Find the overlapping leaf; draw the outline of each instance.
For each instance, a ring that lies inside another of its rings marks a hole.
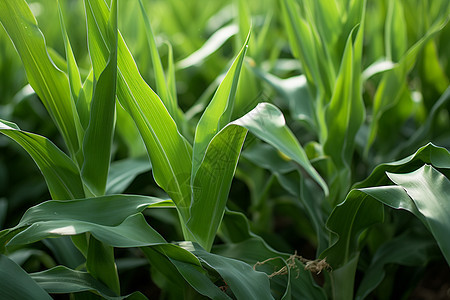
[[[15,46],[21,58],[27,73],[28,80],[30,84],[42,100],[46,108],[62,135],[72,156],[79,150],[81,142],[77,132],[81,127],[75,108],[75,103],[71,100],[69,84],[67,76],[55,66],[50,58],[45,45],[44,38],[28,5],[24,0],[16,1],[10,0],[0,1],[0,21],[8,33]]]
[[[182,217],[187,218],[190,201],[190,185],[189,187],[191,168],[191,147],[178,131],[177,126],[160,99],[145,82],[140,75],[135,63],[120,34],[119,33],[118,46],[118,73],[117,96],[121,104],[134,120],[150,155],[155,181],[167,192],[177,205]],[[101,32],[107,28],[108,8],[103,1],[95,0],[87,0],[87,5],[92,11],[93,19]],[[105,43],[100,47],[102,60],[106,61],[109,54]]]
[[[78,169],[70,158],[45,137],[20,130],[15,124],[0,120],[0,132],[8,136],[14,140],[26,150],[36,163],[44,176],[53,199],[69,199],[84,198],[84,193]]]
[[[17,299],[21,298],[26,299],[48,300],[52,299],[23,269],[6,256],[0,254],[0,297],[7,299]]]

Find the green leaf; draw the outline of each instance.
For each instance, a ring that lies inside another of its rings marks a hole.
[[[361,188],[373,186],[386,185],[392,182],[385,176],[386,172],[397,173],[404,173],[411,172],[426,164],[430,164],[437,168],[445,168],[441,171],[448,177],[450,177],[450,173],[444,169],[450,169],[450,153],[447,149],[433,145],[434,144],[430,143],[420,148],[413,154],[403,159],[393,162],[378,165],[372,172],[368,178],[361,182],[354,185],[353,188]]]
[[[357,300],[366,299],[370,292],[378,286],[385,276],[385,269],[388,264],[397,264],[409,266],[423,266],[427,264],[433,256],[432,254],[436,244],[427,236],[419,236],[416,232],[409,231],[383,244],[376,252],[373,257],[369,267],[367,267],[363,278],[358,288],[356,295]]]
[[[75,102],[79,97],[80,91],[82,90],[82,86],[80,74],[69,39],[64,21],[64,17],[61,6],[59,0],[58,1],[58,11],[60,20],[61,28],[62,33],[64,41],[66,56],[69,83],[72,99]]]
[[[207,275],[207,272],[202,267],[197,257],[196,257],[190,252],[178,246],[171,244],[158,246],[141,248],[149,259],[153,267],[157,268],[173,283],[179,287],[180,283],[180,280],[188,282],[197,292],[212,299],[231,299],[215,285]],[[179,278],[181,274],[182,278]]]
[[[198,257],[201,261],[217,271],[225,281],[238,299],[275,299],[271,296],[270,289],[269,279],[266,274],[256,271],[249,265],[241,261],[209,253],[193,244],[189,245],[187,243],[180,246],[187,248]]]
[[[59,294],[74,293],[86,291],[96,292],[106,299],[115,300],[124,299],[130,297],[131,295],[121,297],[117,295],[103,284],[92,277],[89,273],[70,269],[62,266],[58,266],[45,271],[33,273],[30,274],[31,278],[35,281],[45,290],[50,293]],[[140,296],[141,299],[146,299],[143,295],[138,292],[131,294],[136,297]]]
[[[323,259],[326,258],[327,262],[331,265],[333,269],[338,269],[346,264],[358,255],[358,238],[362,231],[372,225],[383,221],[384,217],[383,205],[366,194],[358,190],[352,190],[343,202],[334,208],[326,223],[327,228],[331,231],[330,242],[330,246],[319,256]]]
[[[318,135],[318,126],[314,109],[314,101],[308,89],[307,83],[305,75],[294,76],[285,79],[281,79],[256,67],[251,69],[260,77],[275,89],[289,106],[289,111],[293,119],[303,122],[309,128]]]
[[[326,119],[328,132],[326,140],[323,147],[325,153],[331,156],[338,169],[348,168],[352,159],[356,134],[364,121],[365,111],[362,97],[360,76],[361,70],[362,33],[364,28],[360,27],[354,44],[352,45],[353,30],[349,35],[343,57],[340,70],[337,78],[332,97],[326,111]]]
[[[294,259],[295,266],[286,262],[291,258],[290,254],[278,252],[266,244],[264,240],[250,231],[248,219],[241,213],[227,211],[224,217],[221,228],[221,238],[225,240],[225,244],[214,246],[213,253],[240,260],[254,266],[256,270],[265,272],[270,275],[288,265],[289,274],[283,275],[278,275],[270,277],[270,286],[272,291],[272,295],[278,298],[289,299],[289,293],[292,299],[327,299],[324,290],[316,284],[310,273],[298,259]]]
[[[156,82],[156,92],[160,97],[168,111],[171,116],[177,121],[178,107],[176,100],[173,95],[169,90],[168,82],[165,76],[161,61],[157,48],[155,38],[151,26],[150,21],[143,5],[142,0],[139,0],[140,8],[144,21],[145,28],[145,32],[147,36],[147,41],[149,45],[152,64]]]
[[[425,165],[413,172],[404,174],[387,173],[389,178],[398,185],[402,186],[411,198],[426,222],[427,226],[436,240],[448,264],[450,264],[450,241],[448,238],[448,233],[450,230],[450,180],[430,165]]]
[[[349,35],[343,56],[339,73],[334,88],[332,97],[325,111],[325,118],[327,129],[326,138],[323,145],[323,150],[326,155],[330,156],[337,170],[333,170],[331,176],[330,184],[332,191],[332,203],[340,203],[349,190],[351,183],[350,165],[353,157],[356,135],[364,121],[365,115],[365,109],[362,97],[361,78],[361,60],[364,26],[362,24],[357,33],[355,42],[353,44],[353,30]]]
[[[403,88],[406,83],[406,76],[414,66],[418,53],[434,35],[444,28],[448,21],[446,18],[445,20],[437,22],[431,26],[424,36],[411,47],[402,57],[396,66],[384,74],[375,94],[374,99],[372,118],[372,122],[370,124],[368,140],[366,144],[365,153],[367,154],[376,138],[379,122],[383,113],[397,104]]]
[[[414,133],[401,147],[397,148],[396,155],[398,158],[399,154],[397,153],[405,153],[417,148],[418,144],[423,142],[423,141],[428,139],[431,134],[432,126],[435,121],[439,115],[439,111],[445,110],[446,106],[450,101],[450,88],[449,86],[437,101],[436,101],[431,110],[428,114],[425,123],[421,127],[417,129]]]
[[[93,87],[94,75],[92,67],[83,84],[82,89],[77,100],[76,105],[77,110],[79,115],[80,121],[84,129],[88,128],[89,122],[91,105],[93,93]]]
[[[62,236],[72,236],[89,232],[97,239],[113,247],[127,248],[128,247],[139,247],[151,245],[161,244],[166,242],[153,228],[149,226],[141,212],[127,217],[123,222],[116,226],[103,225],[95,222],[91,222],[79,221],[75,219],[46,221],[34,223],[26,229],[11,239],[7,246],[23,245],[33,243],[41,240],[47,238]]]
[[[107,178],[110,162],[112,141],[114,132],[115,116],[116,90],[117,66],[117,1],[112,1],[111,8],[105,35],[103,37],[109,49],[109,57],[105,67],[97,66],[97,56],[101,56],[101,53],[97,53],[93,50],[98,44],[97,40],[101,37],[95,35],[97,25],[90,9],[87,9],[87,17],[89,44],[90,50],[94,53],[91,57],[94,71],[93,98],[91,104],[89,123],[86,132],[83,143],[83,155],[84,159],[81,171],[83,180],[90,192],[97,196],[104,195],[106,187]]]
[[[69,199],[84,198],[84,193],[78,169],[70,158],[54,145],[51,141],[44,137],[21,130],[14,124],[6,121],[0,120],[0,132],[14,140],[25,149],[35,162],[44,176],[51,195],[53,199]]]
[[[62,266],[58,266],[42,272],[31,273],[30,276],[45,290],[50,293],[74,293],[84,291],[95,291],[107,299],[113,299],[117,297],[117,295],[103,284],[92,277],[89,273],[70,269]]]
[[[0,254],[0,297],[6,299],[34,299],[39,300],[43,299],[48,300],[52,299],[24,270],[10,259],[5,256]]]
[[[173,206],[172,201],[147,196],[129,195],[109,195],[105,196],[84,199],[65,201],[46,201],[27,210],[19,223],[15,228],[30,225],[34,223],[53,220],[69,221],[70,220],[77,220],[95,223],[110,226],[118,225],[122,222],[129,216],[142,211],[148,207],[162,207]]]
[[[113,195],[86,199],[66,201],[48,201],[31,208],[26,212],[17,226],[9,230],[4,237],[5,243],[11,239],[10,244],[28,244],[49,237],[66,236],[74,236],[81,233],[90,232],[101,241],[115,247],[134,247],[165,243],[164,239],[152,228],[148,225],[141,213],[146,207],[166,207],[171,204],[171,200],[165,200],[143,196],[121,195]],[[24,234],[18,237],[19,229],[28,226],[25,230],[20,232]]]
[[[209,56],[215,52],[229,39],[238,33],[238,28],[235,24],[226,26],[218,30],[206,41],[202,47],[187,57],[177,63],[176,66],[179,69],[183,69],[199,64],[205,60]]]
[[[404,10],[401,2],[397,1],[390,1],[388,7],[386,19],[385,39],[386,43],[386,55],[387,59],[396,62],[398,62],[406,51],[407,47],[407,37],[406,22],[404,14]]]
[[[332,68],[330,59],[322,52],[324,48],[313,25],[313,22],[308,22],[302,18],[299,12],[299,8],[296,2],[292,0],[281,0],[281,5],[283,18],[288,36],[290,45],[294,56],[301,62],[305,76],[313,94],[315,96],[319,93],[323,96],[331,94],[331,83],[334,82],[334,71]]]
[[[230,188],[242,147],[247,131],[243,128],[236,126],[227,126],[215,136],[209,144],[192,184],[193,188],[193,201],[190,210],[190,218],[187,223],[189,237],[196,242],[209,251],[214,241],[215,235],[222,219]]]
[[[288,127],[286,125],[284,117],[280,110],[272,104],[266,103],[260,103],[257,107],[241,118],[229,124],[232,124],[244,127],[257,137],[276,148],[301,166],[323,190],[326,196],[328,194],[328,187],[317,171],[313,168],[300,144]]]
[[[192,175],[191,183],[193,183],[197,172],[205,156],[205,153],[208,146],[213,137],[230,121],[233,110],[235,97],[241,69],[247,48],[250,36],[250,32],[243,46],[218,88],[212,100],[205,110],[197,125],[195,135],[193,151]]]
[[[108,179],[106,187],[106,194],[116,194],[123,193],[125,190],[138,175],[151,170],[151,165],[148,158],[130,158],[122,160],[114,161],[111,165],[109,171]]]
[[[77,249],[72,241],[69,237],[63,237],[55,239],[47,239],[42,241],[45,246],[50,250],[57,263],[71,268],[77,268],[85,262],[85,259],[78,249]]]
[[[156,183],[164,189],[175,203],[180,212],[181,217],[187,219],[190,202],[190,189],[191,155],[192,151],[191,147],[184,137],[178,131],[177,126],[160,99],[143,80],[131,55],[119,33],[118,48],[118,73],[117,96],[121,104],[134,120],[148,151],[153,168],[153,173]],[[86,0],[92,8],[94,19],[100,28],[105,28],[108,13],[108,9],[105,3],[99,0]],[[109,55],[105,44],[101,48],[104,61]]]
[[[89,238],[89,245],[87,255],[86,264],[86,268],[91,275],[98,280],[106,284],[112,290],[119,295],[120,293],[120,286],[117,268],[114,257],[114,249],[110,246],[103,243],[99,241],[91,235]]]
[[[70,93],[69,82],[67,76],[55,66],[50,58],[46,48],[44,38],[28,5],[25,0],[14,1],[12,0],[0,1],[0,21],[7,32],[21,58],[27,74],[28,81],[43,102],[52,119],[61,133],[72,156],[77,152],[80,146],[79,136],[77,132],[81,127],[75,107],[75,103],[71,100]]]

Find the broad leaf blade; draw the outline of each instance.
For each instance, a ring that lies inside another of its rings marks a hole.
[[[64,21],[64,17],[61,6],[60,2],[58,0],[58,9],[61,27],[61,29],[63,36],[65,48],[68,74],[69,84],[72,97],[73,101],[75,101],[78,99],[82,86],[80,74],[69,39]]]
[[[268,276],[264,273],[255,271],[251,266],[241,261],[209,253],[202,249],[197,247],[191,251],[205,263],[217,271],[225,281],[238,299],[274,299],[271,294],[269,280]]]
[[[0,120],[0,132],[14,140],[26,150],[36,163],[44,176],[49,190],[53,199],[57,200],[83,198],[84,193],[78,169],[70,158],[45,137],[20,130],[15,124]]]
[[[69,82],[67,76],[55,66],[49,57],[43,36],[37,25],[37,22],[27,4],[24,0],[15,1],[10,0],[0,2],[0,21],[8,33],[15,46],[21,58],[27,73],[27,77],[31,85],[39,96],[57,127],[61,133],[72,156],[77,152],[80,146],[77,131],[81,127],[79,123],[78,115],[75,109],[75,105],[71,99],[70,94]]]
[[[327,262],[335,269],[343,266],[349,262],[358,255],[358,238],[362,231],[372,225],[383,221],[384,216],[384,212],[382,204],[372,199],[367,195],[357,190],[352,190],[347,196],[344,202],[335,207],[327,221],[326,226],[333,233],[330,237],[330,247],[323,252],[319,257],[326,258]]]
[[[153,267],[157,268],[177,287],[185,281],[189,283],[197,292],[212,299],[220,299],[227,300],[231,299],[213,283],[206,271],[202,267],[198,258],[188,251],[178,246],[171,244],[167,244],[165,245],[141,248],[142,250],[150,261]]]
[[[103,284],[92,277],[89,273],[70,269],[62,266],[58,266],[48,270],[30,274],[31,278],[37,282],[43,289],[50,293],[59,294],[74,293],[86,291],[89,291],[100,294],[103,298],[110,300],[133,299],[148,299],[139,292],[135,292],[130,295],[124,296],[118,296]]]
[[[192,235],[192,239],[209,251],[213,243],[215,235],[222,219],[230,188],[247,130],[238,126],[231,125],[226,127],[217,134],[209,144],[203,159],[199,167],[193,182],[193,200],[190,210],[190,218],[187,223],[187,227]]]
[[[172,200],[168,200],[145,196],[131,195],[111,195],[84,199],[64,201],[46,201],[27,210],[19,223],[15,228],[18,228],[38,222],[42,222],[54,220],[78,220],[87,222],[91,222],[107,226],[111,226],[118,225],[125,220],[125,218],[131,215],[142,211],[148,207],[168,207],[173,206]]]
[[[45,290],[50,293],[54,293],[58,294],[63,293],[73,293],[85,291],[95,291],[107,299],[118,299],[117,295],[103,284],[92,277],[89,273],[70,269],[62,266],[58,266],[45,271],[30,274],[31,278],[35,281]]]
[[[231,123],[237,125],[244,127],[257,137],[273,146],[301,166],[320,186],[326,195],[328,195],[328,187],[325,182],[315,169],[312,166],[307,157],[305,152],[291,131],[286,125],[284,117],[280,110],[273,105],[268,103],[260,103],[257,107],[241,118]]]
[[[376,288],[381,282],[386,274],[385,269],[388,264],[397,264],[409,266],[422,266],[427,264],[433,257],[434,250],[436,246],[433,240],[428,237],[419,236],[416,232],[409,231],[391,240],[389,240],[379,248],[373,257],[369,267],[367,268],[361,283],[358,288],[355,299],[359,300],[366,299],[370,292]],[[414,244],[414,248],[410,246]]]
[[[112,1],[110,13],[106,30],[106,42],[109,49],[109,57],[105,67],[96,66],[95,56],[100,56],[102,53],[93,53],[94,78],[93,97],[91,104],[89,124],[87,128],[83,143],[83,154],[84,160],[82,170],[82,177],[88,188],[95,195],[103,195],[105,191],[110,161],[112,141],[114,132],[115,116],[116,90],[117,66],[117,1]],[[98,29],[91,10],[87,8],[87,15],[88,33],[90,49],[95,48],[98,44],[99,37],[94,34]]]
[[[151,170],[151,165],[148,158],[130,158],[122,160],[114,161],[111,165],[109,171],[108,179],[106,187],[106,194],[119,194],[124,192],[125,190],[138,175]]]
[[[4,299],[22,299],[51,300],[52,298],[19,266],[6,256],[0,254],[0,297]]]
[[[119,33],[118,48],[118,69],[117,96],[121,104],[134,120],[145,144],[151,160],[155,181],[166,191],[176,204],[182,217],[187,218],[190,201],[190,190],[191,156],[192,148],[178,131],[177,126],[160,99],[145,82],[140,75],[136,65],[123,39]],[[105,26],[108,13],[108,9],[105,3],[99,0],[86,0],[92,5],[94,18],[101,28]],[[105,46],[101,48],[104,61],[108,56]]]
[[[159,96],[163,102],[169,113],[176,122],[177,120],[178,106],[176,102],[176,98],[172,98],[173,94],[169,92],[168,80],[166,78],[156,44],[155,38],[151,26],[150,21],[144,7],[142,0],[139,0],[140,9],[144,20],[145,30],[147,36],[147,40],[150,50],[150,54],[154,72],[156,83],[156,91]]]
[[[222,82],[219,86],[213,98],[208,106],[205,110],[197,126],[195,134],[193,153],[192,176],[193,180],[197,171],[204,157],[208,145],[212,139],[230,120],[233,109],[236,92],[240,73],[250,37],[250,32],[241,50],[231,66]]]
[[[6,246],[12,246],[23,245],[33,243],[41,240],[47,238],[62,236],[73,236],[89,232],[97,239],[110,246],[123,248],[134,247],[140,247],[152,245],[157,245],[167,243],[153,228],[149,226],[144,217],[141,213],[137,213],[126,218],[123,222],[116,226],[103,225],[94,221],[90,222],[82,221],[75,219],[53,220],[49,221],[36,222],[12,238]]]
[[[446,260],[450,265],[450,240],[447,238],[450,231],[450,180],[430,165],[424,165],[419,169],[411,173],[403,174],[387,173],[390,179],[399,185],[403,187],[414,202],[418,210],[423,216],[429,229],[435,238]]]

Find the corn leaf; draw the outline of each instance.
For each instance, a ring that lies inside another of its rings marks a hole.
[[[321,91],[325,88],[319,69],[319,60],[316,46],[312,30],[309,25],[300,15],[298,11],[299,9],[295,2],[291,0],[281,0],[282,13],[288,35],[290,45],[294,56],[301,61],[304,73],[307,79],[308,83],[313,89],[313,95],[317,91]]]
[[[173,94],[169,90],[168,81],[166,78],[156,44],[155,37],[152,30],[151,26],[150,21],[143,5],[142,0],[139,0],[140,7],[142,16],[144,20],[145,30],[147,37],[147,41],[149,45],[150,50],[150,54],[153,67],[154,74],[156,82],[156,92],[162,100],[170,115],[177,121],[178,110],[178,106],[176,102],[176,98],[173,98]]]
[[[72,101],[76,101],[79,97],[80,92],[82,88],[82,84],[80,74],[74,55],[70,42],[67,32],[64,20],[64,17],[61,6],[58,0],[58,10],[63,38],[65,47],[67,66],[67,71],[72,99]]]
[[[68,235],[72,236],[81,233],[90,232],[99,240],[111,246],[122,247],[133,247],[164,243],[162,237],[147,224],[141,213],[147,207],[169,206],[173,205],[170,200],[165,200],[144,196],[120,195],[107,196],[67,201],[48,201],[31,208],[25,213],[22,219],[16,227],[9,231],[15,234],[17,228],[30,226],[22,232],[23,236],[14,236],[12,243],[27,243],[49,237]]]
[[[352,32],[348,38],[340,70],[337,79],[332,98],[326,110],[326,118],[328,130],[327,137],[323,147],[325,153],[331,156],[338,169],[348,168],[352,159],[356,134],[364,120],[365,113],[364,104],[362,98],[360,74],[361,72],[361,63],[363,27],[360,27],[354,45],[352,45]]]
[[[120,286],[118,274],[114,256],[114,251],[113,247],[99,241],[92,235],[90,235],[86,261],[86,270],[96,279],[106,284],[112,290],[119,295],[120,293]]]
[[[404,174],[387,173],[388,177],[395,183],[403,187],[414,202],[418,210],[423,216],[429,229],[435,238],[448,264],[450,264],[450,242],[448,238],[448,233],[450,230],[450,180],[430,165],[425,165],[413,172]]]
[[[176,63],[176,67],[179,69],[184,69],[201,63],[209,56],[215,52],[230,38],[238,33],[239,29],[236,25],[232,25],[226,26],[218,30],[206,41],[202,47],[187,57]]]
[[[395,173],[407,173],[415,170],[425,164],[430,164],[437,168],[441,169],[441,172],[448,177],[450,177],[450,171],[446,170],[450,168],[450,153],[446,148],[438,147],[431,143],[428,144],[420,148],[413,154],[403,159],[389,163],[379,164],[372,172],[367,179],[352,186],[355,188],[363,188],[373,186],[387,185],[392,182],[385,176],[386,172]]]
[[[145,172],[151,170],[151,165],[148,158],[129,158],[124,160],[114,161],[111,165],[109,171],[108,179],[106,187],[106,194],[119,194],[124,192],[125,190],[138,175]]]
[[[236,259],[243,261],[250,265],[253,265],[256,270],[263,271],[267,274],[270,275],[278,271],[287,265],[287,261],[291,256],[290,254],[279,252],[273,249],[264,242],[264,240],[250,231],[249,223],[246,217],[242,213],[227,211],[224,217],[221,227],[221,238],[226,240],[227,244],[218,245],[213,248],[213,252],[219,255]],[[295,267],[291,264],[287,267],[288,275],[271,276],[270,281],[270,286],[274,297],[284,299],[327,299],[324,290],[315,284],[311,274],[299,260],[295,259]]]
[[[215,235],[222,219],[230,188],[240,153],[247,131],[243,128],[236,126],[227,126],[215,136],[209,144],[192,184],[193,188],[193,200],[190,210],[190,218],[187,223],[191,240],[196,242],[206,249],[210,250],[214,240]]]
[[[0,297],[4,299],[27,299],[48,300],[52,299],[24,270],[13,261],[7,257],[0,254]]]
[[[343,8],[339,6],[339,1],[325,1],[321,0],[317,1],[307,0],[304,5],[306,9],[311,10],[309,23],[315,25],[320,35],[324,40],[327,49],[333,49],[342,29],[340,17],[341,11]]]
[[[12,0],[0,1],[0,21],[7,32],[21,58],[27,74],[28,81],[40,98],[44,104],[51,117],[64,138],[66,144],[73,157],[80,147],[79,137],[77,131],[81,127],[75,107],[75,103],[71,100],[70,93],[69,82],[67,76],[55,66],[50,58],[46,48],[44,38],[28,5],[25,0],[14,1]]]
[[[102,56],[101,50],[96,48],[99,44],[98,41],[100,37],[94,33],[99,33],[91,8],[86,11],[87,19],[89,43],[94,73],[93,96],[91,104],[89,123],[86,132],[83,143],[83,154],[84,160],[81,172],[83,181],[94,195],[103,195],[105,191],[110,162],[111,148],[114,131],[116,94],[117,62],[117,1],[112,1],[111,6],[111,11],[108,20],[107,29],[103,37],[106,41],[109,51],[109,57],[105,66],[101,65],[99,66]]]
[[[109,195],[99,197],[75,200],[63,201],[47,201],[42,203],[27,210],[19,223],[15,228],[19,228],[25,226],[30,225],[36,222],[43,222],[51,220],[78,220],[88,222],[93,222],[108,226],[118,225],[124,221],[126,217],[136,213],[141,212],[147,207],[169,207],[173,206],[172,201],[147,196],[127,195]]]
[[[39,286],[49,293],[59,294],[66,293],[75,293],[85,291],[91,291],[99,294],[104,298],[110,300],[131,299],[130,297],[137,297],[132,299],[148,299],[139,292],[134,292],[133,294],[125,296],[118,296],[103,284],[92,277],[89,273],[70,269],[63,266],[59,266],[40,272],[32,273],[30,274],[31,278],[39,284]]]
[[[323,190],[326,196],[328,193],[328,187],[325,182],[315,169],[313,168],[300,144],[288,127],[286,125],[284,117],[280,110],[272,104],[266,103],[260,103],[257,107],[241,118],[231,123],[245,128],[257,137],[276,148],[301,166]]]
[[[369,267],[367,268],[361,283],[358,288],[355,299],[359,300],[366,299],[370,292],[376,288],[381,282],[386,274],[385,269],[388,264],[396,264],[410,266],[422,266],[427,264],[430,260],[434,258],[434,254],[436,246],[433,240],[426,236],[420,236],[415,232],[409,231],[393,239],[388,241],[379,248],[373,257]],[[414,248],[410,246],[414,244]]]
[[[331,265],[334,270],[344,266],[358,255],[358,238],[362,231],[372,225],[383,221],[384,216],[383,205],[376,201],[366,194],[357,190],[352,190],[343,202],[334,208],[326,223],[327,228],[331,231],[330,242],[330,247],[320,254],[320,258],[326,258],[327,262]]]
[[[140,75],[135,63],[120,34],[119,33],[118,48],[118,71],[117,96],[121,104],[134,120],[148,151],[153,168],[153,173],[156,183],[163,188],[175,202],[183,218],[187,218],[190,201],[190,190],[191,156],[192,150],[190,145],[179,132],[175,123],[160,99],[145,82]],[[106,28],[108,9],[103,0],[87,0],[92,8],[93,17],[99,28]],[[104,61],[109,55],[105,44],[101,48]]]
[[[366,144],[365,153],[367,154],[376,137],[379,125],[378,124],[383,113],[397,104],[403,87],[406,83],[406,76],[413,67],[419,52],[433,36],[439,32],[447,23],[449,19],[445,19],[433,24],[423,37],[418,41],[404,54],[399,62],[395,67],[384,74],[375,94],[372,117],[372,121],[370,124],[368,140]]]
[[[15,124],[0,120],[0,132],[14,140],[25,149],[35,162],[44,176],[52,198],[56,200],[84,198],[84,193],[80,177],[79,170],[70,158],[45,137],[20,130]]]
[[[362,98],[361,81],[361,63],[362,47],[364,27],[363,22],[359,29],[354,43],[352,43],[353,30],[349,35],[343,56],[340,70],[336,82],[331,100],[325,111],[325,119],[327,127],[326,138],[324,142],[323,149],[325,154],[330,156],[336,168],[333,172],[330,185],[332,190],[331,195],[333,196],[332,203],[339,203],[346,195],[351,185],[350,172],[350,166],[353,156],[356,134],[364,121],[365,115],[364,103]]]
[[[332,233],[330,237],[330,247],[321,254],[322,258],[326,258],[333,268],[339,268],[358,254],[358,237],[363,230],[374,224],[383,220],[383,203],[396,208],[406,209],[415,215],[433,232],[426,218],[418,210],[415,204],[402,187],[398,186],[379,186],[391,183],[386,173],[391,174],[408,173],[416,170],[425,164],[431,164],[435,167],[441,169],[446,176],[450,177],[450,153],[445,149],[429,144],[419,149],[415,154],[393,163],[379,165],[366,180],[355,185],[353,190],[347,195],[346,200],[335,208],[328,219],[327,226]],[[435,175],[441,182],[436,191],[437,195],[444,193],[442,198],[445,204],[448,181],[444,180],[443,175]],[[442,241],[442,228],[446,226],[446,221],[442,221],[442,227],[437,227],[435,238],[444,244],[442,251],[447,251],[448,243]],[[445,207],[440,213],[447,214]],[[430,203],[431,207],[436,204]],[[433,217],[443,217],[438,215]]]
[[[198,259],[190,252],[180,247],[170,244],[158,246],[141,248],[152,265],[157,268],[174,284],[178,286],[185,281],[189,283],[197,292],[212,299],[216,299],[227,300],[231,299],[212,282],[206,271],[202,267]]]
[[[82,89],[77,100],[76,104],[76,108],[78,112],[81,124],[84,130],[88,127],[89,123],[91,104],[93,93],[93,85],[94,77],[93,70],[92,67],[83,84]]]
[[[138,213],[126,218],[123,222],[116,226],[110,226],[99,224],[95,221],[91,222],[80,221],[75,219],[56,220],[36,222],[11,239],[6,247],[28,244],[47,238],[62,236],[72,236],[89,232],[97,239],[110,246],[115,247],[138,247],[166,243],[164,239],[152,228],[147,223],[143,215]]]
[[[404,10],[401,2],[397,1],[390,1],[389,4],[386,19],[385,39],[386,43],[386,55],[387,59],[396,62],[398,62],[406,51],[407,47],[407,39],[406,22],[404,14]]]
[[[66,266],[70,268],[77,268],[85,262],[85,258],[76,247],[73,243],[70,237],[62,237],[60,238],[43,240],[42,242],[51,252],[57,263]]]
[[[239,77],[245,54],[247,50],[250,32],[241,50],[228,71],[225,77],[219,86],[212,100],[205,110],[197,125],[195,135],[193,151],[192,178],[193,180],[195,178],[197,171],[204,157],[208,145],[213,137],[229,122],[233,111],[234,103]]]
[[[314,105],[314,101],[308,89],[307,83],[305,75],[294,76],[284,79],[279,78],[258,68],[255,67],[251,69],[260,77],[273,87],[276,91],[289,106],[289,110],[293,119],[302,122],[314,132],[318,133],[318,126],[315,114]]]
[[[238,299],[249,299],[253,298],[262,299],[274,299],[271,294],[269,280],[268,276],[264,273],[255,271],[251,266],[241,261],[220,256],[215,254],[209,253],[202,249],[193,245],[192,253],[193,253],[203,262],[218,272],[222,277]],[[188,247],[185,243],[182,247]],[[191,249],[189,246],[188,250]]]

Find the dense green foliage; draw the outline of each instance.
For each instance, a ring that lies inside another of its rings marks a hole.
[[[56,293],[75,299],[353,299],[401,299],[417,293],[415,289],[429,267],[438,265],[445,272],[450,264],[450,91],[449,87],[450,67],[450,2],[443,0],[348,1],[278,0],[252,1],[203,1],[87,0],[0,0],[0,253],[0,299],[51,299]]]

